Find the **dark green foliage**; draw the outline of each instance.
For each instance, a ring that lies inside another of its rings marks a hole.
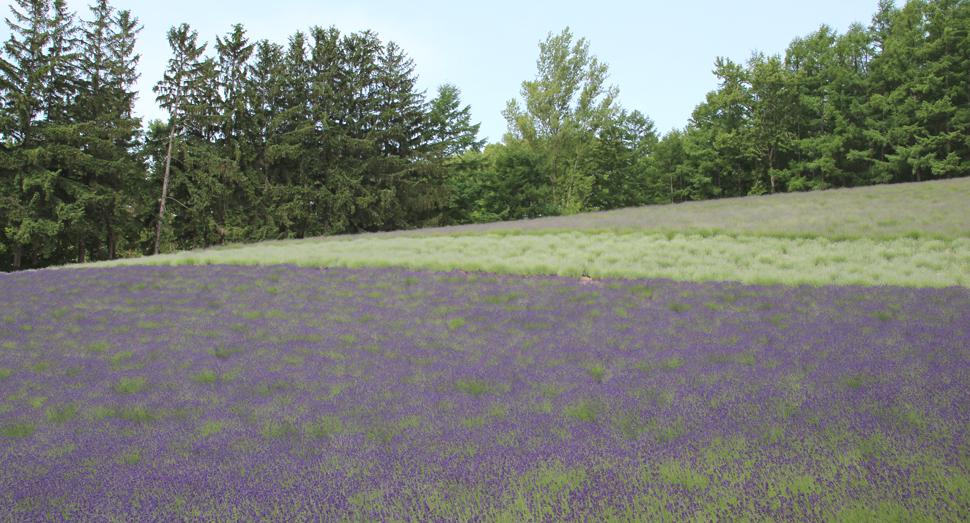
[[[623,109],[615,121],[609,122],[592,145],[587,164],[593,178],[590,194],[587,205],[590,210],[605,210],[646,205],[656,201],[656,188],[649,178],[641,175],[647,160],[657,143],[653,120],[638,111],[628,113]]]
[[[486,149],[484,156],[485,170],[476,173],[479,190],[476,208],[471,213],[472,221],[481,223],[502,220],[517,220],[559,214],[551,199],[551,188],[548,183],[548,159],[541,153],[536,152],[522,141],[514,141],[507,144],[490,144]]]
[[[970,172],[968,161],[970,128],[970,90],[968,86],[970,5],[952,0],[911,0],[901,9],[883,0],[869,27],[856,24],[842,35],[824,25],[810,36],[794,39],[783,57],[754,54],[745,66],[720,58],[714,65],[721,86],[697,107],[683,135],[664,138],[680,138],[684,153],[675,159],[652,158],[656,176],[663,172],[671,180],[669,201],[869,185],[881,183],[910,182],[967,176]]]
[[[116,12],[103,0],[90,7],[95,20],[78,24],[62,0],[18,0],[10,26],[12,35],[3,48],[7,57],[0,60],[0,100],[0,134],[4,137],[0,155],[0,251],[12,254],[1,266],[14,269],[24,266],[24,256],[30,254],[30,268],[85,260],[89,251],[94,259],[112,259],[138,231],[131,217],[136,209],[141,167],[136,155],[140,120],[132,117],[134,70],[138,57],[132,55],[137,22],[127,11]]]
[[[911,0],[901,9],[883,0],[869,27],[856,23],[843,35],[824,25],[807,37],[794,39],[783,56],[756,53],[743,65],[718,57],[714,71],[721,84],[695,110],[687,126],[656,139],[649,119],[636,113],[606,111],[587,146],[579,147],[580,139],[560,128],[575,115],[560,98],[571,93],[548,76],[560,61],[578,68],[589,58],[584,40],[570,50],[568,29],[543,43],[537,80],[522,83],[526,109],[511,101],[505,115],[511,127],[504,143],[511,148],[517,141],[526,141],[537,156],[533,175],[519,163],[503,169],[493,160],[460,178],[461,204],[473,209],[453,214],[467,222],[515,219],[517,187],[497,191],[504,174],[522,183],[532,179],[535,186],[524,189],[558,205],[533,216],[705,199],[960,177],[970,175],[970,77],[965,73],[970,67],[970,4],[953,0]],[[567,175],[582,191],[589,182],[588,195],[563,207],[563,194],[554,194]],[[582,159],[567,169],[561,164],[565,154]],[[558,102],[558,111],[544,105],[542,92]]]
[[[4,46],[8,59],[0,63],[0,135],[5,138],[0,146],[0,253],[12,255],[14,269],[25,255],[32,256],[31,267],[89,259],[111,259],[131,247],[143,254],[237,242],[413,228],[446,223],[451,197],[445,158],[481,147],[468,105],[461,109],[458,87],[444,84],[430,105],[417,87],[414,62],[393,42],[382,42],[370,31],[342,36],[335,27],[294,34],[286,47],[265,41],[250,42],[239,24],[216,42],[214,58],[205,56],[206,47],[186,23],[168,32],[173,54],[164,78],[156,87],[157,100],[171,115],[167,122],[149,121],[143,147],[138,147],[140,120],[131,116],[137,56],[131,54],[139,27],[128,11],[118,13],[103,0],[92,7],[95,20],[78,28],[62,1],[20,0],[11,40]]]
[[[476,140],[480,124],[471,125],[471,113],[469,104],[459,110],[461,90],[453,84],[444,84],[438,87],[438,96],[430,101],[426,128],[429,133],[428,141],[430,146],[436,149],[435,154],[445,157],[459,156],[471,150],[479,151],[484,147],[486,140]]]
[[[219,60],[215,70],[219,92],[215,94],[214,114],[201,116],[196,124],[197,167],[178,187],[184,187],[187,204],[177,215],[184,225],[174,233],[185,247],[204,247],[214,243],[310,237],[319,235],[409,228],[438,223],[447,195],[439,162],[433,162],[423,93],[415,91],[414,63],[392,42],[384,44],[371,31],[343,36],[334,28],[313,27],[308,34],[298,33],[290,39],[288,49],[265,41],[250,45],[240,25],[218,43]]]

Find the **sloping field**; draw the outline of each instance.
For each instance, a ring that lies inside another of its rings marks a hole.
[[[219,247],[154,257],[89,264],[104,267],[136,263],[183,265],[202,264],[267,264],[286,263],[315,267],[405,267],[419,269],[626,278],[732,281],[755,284],[818,285],[890,285],[920,287],[970,286],[970,222],[966,210],[970,197],[970,179],[721,200],[641,208],[512,222],[376,234],[316,238]]]
[[[951,240],[970,237],[970,222],[967,218],[967,208],[970,201],[970,177],[950,180],[747,197],[632,208],[560,217],[382,233],[377,236],[420,236],[432,234],[477,234],[504,231],[526,233],[545,231],[629,232],[694,235],[763,236],[782,238],[825,238],[830,240],[920,238]]]
[[[17,300],[0,311],[0,522],[402,522],[527,523],[689,521],[933,522],[970,520],[970,239],[966,231],[970,184],[962,181],[708,202],[481,226],[278,242],[1,275],[0,294]]]

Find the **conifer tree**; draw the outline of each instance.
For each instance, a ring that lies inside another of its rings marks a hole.
[[[273,161],[271,148],[279,139],[286,120],[287,105],[283,83],[286,70],[285,50],[283,46],[263,40],[257,43],[254,52],[255,58],[245,79],[244,94],[246,107],[249,113],[245,133],[251,156],[243,170],[248,181],[246,187],[248,209],[241,237],[253,241],[278,238],[280,233],[275,214],[274,193],[281,177],[278,171],[278,162]]]
[[[459,156],[470,150],[481,151],[487,140],[476,140],[480,124],[471,124],[470,104],[459,110],[461,91],[455,84],[446,83],[438,87],[438,94],[429,104],[429,109],[427,121],[428,136],[424,137],[433,151],[433,155],[441,157]]]
[[[138,232],[132,229],[132,218],[143,185],[142,166],[136,155],[142,119],[132,116],[136,94],[132,89],[138,77],[136,69],[139,56],[134,54],[135,38],[141,29],[129,11],[116,12],[105,0],[99,0],[91,9],[95,19],[84,23],[79,65],[79,89],[74,111],[78,125],[75,146],[83,155],[77,170],[78,186],[85,195],[87,226],[84,233],[78,234],[78,263],[84,263],[86,244],[91,241],[97,246],[103,238],[107,259],[115,259],[119,240],[124,236],[132,237]]]
[[[2,75],[2,115],[3,157],[0,161],[2,172],[2,213],[6,218],[3,231],[13,255],[12,267],[20,268],[24,249],[29,248],[32,256],[31,265],[37,267],[42,259],[49,261],[66,258],[65,246],[57,241],[66,222],[79,222],[83,214],[68,193],[70,182],[60,174],[65,161],[70,162],[73,155],[64,150],[65,142],[72,133],[70,109],[76,90],[75,76],[77,55],[74,48],[75,27],[73,14],[68,13],[64,0],[17,0],[16,6],[11,6],[12,19],[5,19],[12,33],[4,47],[6,58],[0,59],[0,71]]]
[[[251,203],[256,197],[252,172],[254,151],[253,140],[248,133],[252,116],[246,105],[246,90],[249,62],[256,44],[248,42],[242,24],[236,24],[224,38],[217,37],[216,50],[218,54],[216,70],[217,95],[214,100],[219,119],[219,127],[215,144],[219,159],[219,177],[223,186],[222,197],[214,203],[212,213],[215,217],[216,232],[221,240],[241,239],[246,218],[252,211]]]
[[[207,44],[197,45],[197,32],[191,30],[188,24],[181,24],[178,28],[172,27],[166,35],[173,54],[163,78],[152,90],[157,94],[156,100],[170,115],[168,126],[169,135],[163,175],[159,215],[156,227],[154,254],[158,255],[163,223],[166,221],[165,207],[168,197],[168,189],[172,159],[172,153],[178,129],[194,123],[191,118],[197,115],[199,106],[204,103],[203,97],[197,94],[211,64],[202,58]]]

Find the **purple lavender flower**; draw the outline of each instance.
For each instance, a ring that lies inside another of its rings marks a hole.
[[[767,287],[654,280],[579,281],[554,277],[419,272],[396,269],[317,269],[283,266],[131,267],[29,272],[0,278],[0,291],[24,299],[0,315],[0,521],[372,521],[549,521],[625,519],[841,520],[862,514],[943,520],[968,518],[970,482],[970,291],[963,289]]]

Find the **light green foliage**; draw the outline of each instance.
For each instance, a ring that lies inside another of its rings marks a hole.
[[[16,424],[6,425],[0,431],[5,437],[12,438],[17,438],[30,437],[34,432],[36,428],[34,424],[24,423],[14,423]]]
[[[220,381],[232,381],[235,379],[235,375],[228,373],[219,374],[219,373],[210,369],[204,369],[196,374],[190,376],[190,379],[195,382],[204,384],[213,383]]]
[[[458,391],[472,395],[476,397],[480,396],[493,390],[493,387],[489,385],[486,381],[478,379],[473,379],[471,380],[460,380],[456,382],[456,387]]]
[[[551,182],[551,207],[564,215],[584,211],[593,183],[593,177],[582,171],[598,130],[613,120],[618,111],[614,103],[619,91],[615,86],[606,87],[605,81],[608,76],[608,65],[589,53],[589,44],[584,37],[572,44],[572,35],[568,27],[558,35],[548,34],[547,39],[539,44],[540,56],[537,62],[538,72],[536,80],[523,82],[520,93],[523,99],[524,107],[516,100],[509,100],[503,114],[508,123],[509,130],[505,142],[525,141],[533,151],[543,151],[550,166],[548,175]]]
[[[299,435],[300,431],[298,427],[290,421],[284,420],[268,420],[264,422],[261,432],[263,436],[272,439],[280,439],[287,440],[295,438]]]
[[[133,352],[129,350],[125,350],[118,353],[111,357],[110,361],[113,366],[117,366],[131,358],[133,356]]]
[[[127,378],[123,378],[113,385],[112,389],[116,392],[123,394],[127,394],[140,392],[146,388],[147,379],[140,377],[135,379]]]
[[[604,410],[603,406],[600,402],[584,399],[573,405],[566,406],[563,411],[566,416],[570,418],[574,418],[587,423],[595,423]]]
[[[73,404],[69,403],[58,407],[49,407],[47,410],[47,419],[52,422],[57,423],[63,423],[69,420],[78,412],[78,408]]]
[[[42,407],[46,403],[49,398],[44,396],[33,397],[28,399],[27,402],[30,406],[36,409]]]
[[[337,435],[342,434],[345,430],[345,425],[339,417],[330,415],[324,415],[317,422],[311,425],[307,431],[309,435],[315,438],[329,439]]]
[[[226,422],[222,421],[206,421],[203,425],[198,428],[198,433],[201,438],[205,438],[212,435],[220,433],[226,427]]]
[[[688,489],[703,489],[709,484],[710,480],[708,476],[694,471],[690,466],[686,466],[677,461],[670,461],[660,465],[659,470],[661,477],[665,483],[683,486]]]
[[[155,418],[155,414],[150,409],[140,406],[134,406],[121,409],[118,411],[117,415],[121,420],[133,421],[140,424],[151,423]]]
[[[449,331],[454,331],[467,324],[463,318],[454,318],[447,321],[447,326]]]
[[[597,383],[603,383],[609,379],[609,374],[606,367],[602,363],[598,363],[590,364],[586,367],[588,372],[593,378]]]
[[[672,370],[676,370],[683,366],[687,363],[682,357],[678,355],[671,356],[673,357],[663,359],[659,364],[659,368],[665,371]],[[637,366],[643,370],[648,370],[657,367],[652,364],[648,363],[642,363]]]
[[[137,449],[132,449],[120,455],[117,460],[121,464],[130,465],[134,465],[140,463],[142,459],[141,451]]]

